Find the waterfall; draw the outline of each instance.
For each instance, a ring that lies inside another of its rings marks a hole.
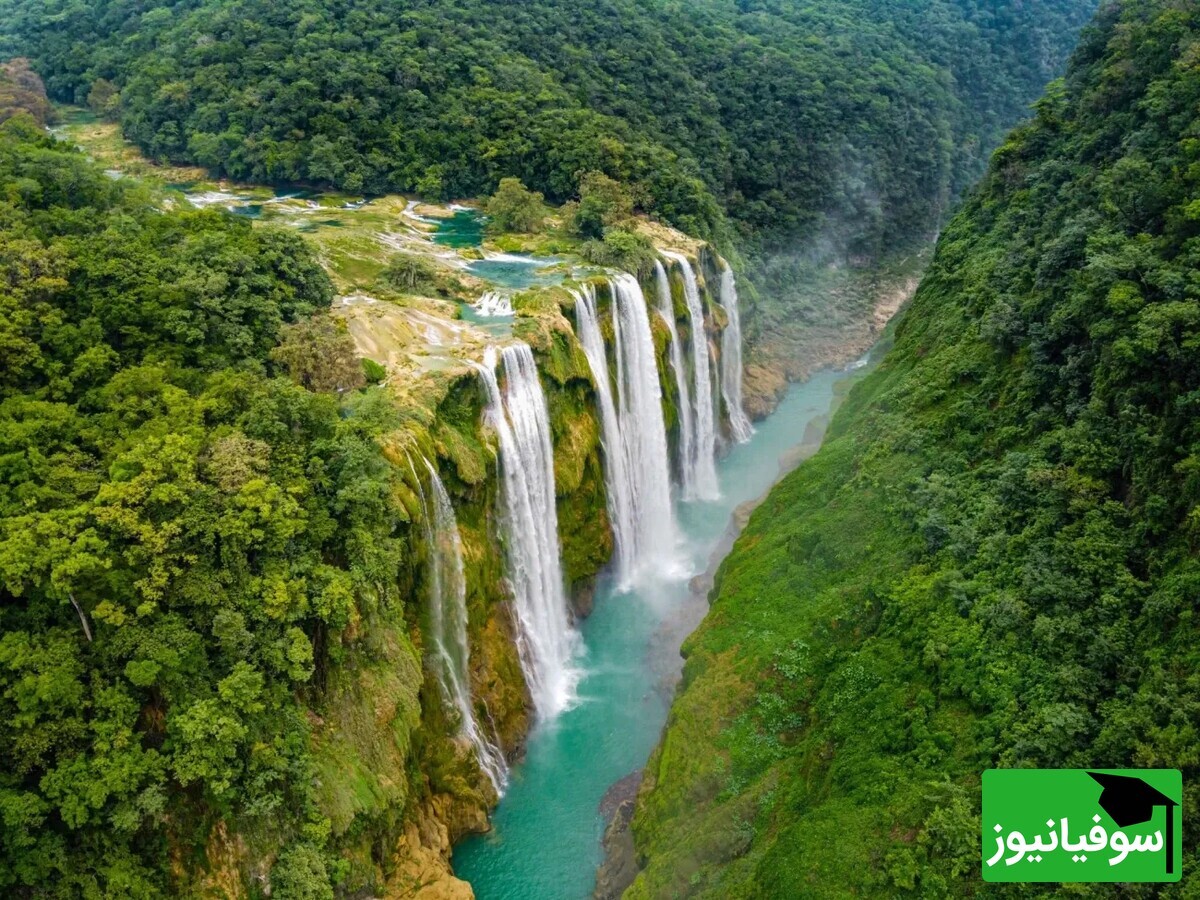
[[[677,535],[670,495],[670,475],[665,424],[662,409],[662,394],[650,321],[643,292],[635,277],[625,273],[614,276],[609,283],[613,298],[613,322],[617,367],[618,411],[631,479],[636,529],[636,567],[650,563],[659,571],[672,568],[677,547]]]
[[[695,274],[687,258],[681,254],[663,250],[664,255],[679,265],[684,280],[684,293],[689,313],[693,364],[693,397],[695,416],[695,438],[693,452],[690,458],[692,493],[684,499],[712,500],[720,496],[715,465],[715,419],[708,344],[704,313]]]
[[[575,296],[579,337],[596,384],[600,410],[608,503],[616,543],[615,564],[619,585],[626,590],[641,576],[675,571],[677,536],[670,496],[670,475],[661,391],[649,316],[641,289],[633,275],[618,275],[609,281],[613,307],[614,354],[617,362],[617,401],[613,400],[609,366],[597,316],[594,293],[587,287]]]
[[[474,750],[478,763],[500,797],[507,783],[508,770],[501,751],[482,734],[471,699],[466,591],[461,538],[451,501],[435,468],[428,459],[422,458],[429,473],[432,498],[425,495],[410,456],[409,460],[425,512],[425,533],[429,550],[430,636],[438,680],[444,697],[460,714],[460,731]]]
[[[683,497],[692,497],[695,493],[695,469],[692,462],[695,454],[694,417],[676,322],[669,278],[665,268],[659,260],[654,261],[659,313],[667,325],[670,337],[670,361],[678,395],[679,437],[678,451],[680,479]]]
[[[729,416],[732,435],[739,444],[750,440],[754,430],[743,409],[742,396],[743,367],[742,356],[742,343],[738,297],[732,268],[726,263],[721,273],[720,290],[720,301],[726,312],[728,322],[722,336],[722,390]]]
[[[601,436],[605,467],[607,501],[615,542],[614,561],[619,580],[623,583],[629,580],[635,541],[634,509],[631,480],[625,444],[613,397],[607,356],[596,310],[594,290],[588,284],[575,294],[578,337],[586,355],[596,388],[601,422]]]
[[[496,375],[497,349],[488,348],[483,365],[476,365],[488,395],[486,421],[496,433],[499,442],[503,539],[517,620],[517,644],[522,668],[538,715],[550,719],[571,705],[579,675],[573,663],[580,639],[570,624],[560,559],[552,449],[548,412],[532,352],[526,344],[515,344],[500,351],[506,384],[502,393]]]
[[[472,307],[481,317],[509,317],[514,316],[513,299],[511,295],[496,291],[486,291]]]

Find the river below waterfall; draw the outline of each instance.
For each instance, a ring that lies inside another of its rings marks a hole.
[[[613,582],[600,581],[593,614],[580,625],[586,648],[578,703],[548,723],[537,724],[529,736],[524,760],[512,768],[508,791],[493,815],[493,831],[466,840],[455,849],[453,863],[457,875],[471,883],[479,900],[584,900],[592,895],[596,868],[602,860],[601,841],[605,825],[598,804],[611,784],[644,766],[663,727],[681,662],[678,651],[682,640],[704,615],[706,600],[692,594],[687,578],[616,592]],[[695,575],[704,572],[730,523],[734,508],[765,493],[779,477],[781,457],[803,441],[807,426],[830,410],[840,372],[821,372],[803,384],[793,386],[774,414],[759,425],[750,442],[736,447],[718,464],[720,500],[676,504],[684,552]]]

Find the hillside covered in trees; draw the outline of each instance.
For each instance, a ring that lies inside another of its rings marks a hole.
[[[404,642],[400,519],[404,507],[386,501],[394,489],[375,434],[386,421],[385,404],[359,409],[329,393],[312,393],[287,376],[297,341],[313,346],[306,319],[331,303],[330,283],[301,238],[213,211],[159,211],[157,198],[130,180],[113,180],[77,152],[46,136],[28,115],[0,123],[0,747],[0,895],[160,898],[187,870],[213,824],[242,821],[245,834],[287,847],[270,875],[286,896],[321,896],[330,828],[319,806],[354,770],[348,735],[328,744],[316,722],[350,670],[385,673],[374,683],[372,704],[396,697],[398,736],[415,722],[420,673],[416,652]],[[321,346],[324,389],[362,384],[360,362],[334,337]],[[322,780],[313,777],[325,751],[338,762]],[[371,639],[342,639],[351,623]]]
[[[642,207],[692,234],[788,248],[813,243],[841,254],[870,258],[927,239],[960,191],[978,177],[987,154],[1055,74],[1095,5],[1094,0],[1040,0],[1036,3],[953,0],[826,0],[819,2],[697,2],[425,0],[398,5],[378,0],[191,0],[172,2],[1,0],[0,55],[30,55],[55,99],[91,105],[119,118],[127,135],[153,157],[199,163],[246,182],[330,184],[355,193],[414,192],[433,199],[488,195],[503,176],[517,177],[555,202],[575,196],[580,173],[597,170],[635,188]]]
[[[477,370],[431,366],[359,358],[393,320],[428,342],[464,332],[460,269],[436,268],[431,240],[381,260],[368,297],[341,285],[343,318],[328,316],[338,272],[315,237],[187,204],[46,136],[50,98],[89,106],[156,160],[198,164],[247,183],[336,186],[340,210],[362,195],[402,191],[434,199],[490,197],[487,251],[536,252],[653,275],[657,234],[694,254],[706,298],[693,322],[684,269],[668,274],[649,377],[666,375],[671,310],[686,316],[695,358],[720,362],[730,324],[720,252],[762,264],[742,286],[749,338],[811,321],[795,301],[797,261],[862,270],[927,244],[987,157],[1063,63],[1095,0],[695,0],[529,0],[337,0],[0,0],[0,157],[0,787],[0,895],[73,897],[267,894],[280,900],[456,889],[447,864],[450,841],[482,827],[494,801],[429,674],[432,536],[415,527],[429,512],[412,455],[423,438],[459,521],[476,698],[500,746],[516,758],[530,721],[496,523],[498,465],[486,438]],[[853,393],[825,450],[765,502],[720,577],[715,611],[690,644],[686,684],[634,824],[646,865],[633,896],[807,896],[819,888],[942,896],[975,889],[977,771],[990,763],[1197,765],[1190,617],[1199,439],[1189,423],[1200,370],[1195,358],[1197,19],[1187,4],[1128,0],[1089,31],[1071,72],[996,156],[983,187],[945,233],[932,272],[884,365]],[[612,547],[590,361],[574,342],[572,299],[563,287],[519,297],[511,340],[528,340],[547,399],[565,580],[585,594]],[[433,225],[402,196],[369,210],[384,231]],[[659,430],[683,428],[669,389]],[[496,331],[461,338],[467,363]]]
[[[979,773],[993,766],[1181,768],[1185,776],[1184,833],[1197,833],[1200,697],[1196,622],[1200,361],[1200,7],[1171,0],[1129,0],[1108,6],[1085,35],[1065,80],[1051,87],[1030,124],[1017,130],[996,154],[985,181],[943,234],[930,270],[880,367],[855,388],[818,456],[787,478],[758,510],[720,573],[711,614],[686,645],[685,682],[648,775],[633,827],[646,867],[629,896],[967,896],[984,892],[979,877]],[[1087,896],[1152,896],[1160,885],[1087,885]],[[1198,884],[1196,841],[1187,839],[1180,897]],[[992,885],[988,896],[1029,896],[1038,887]]]

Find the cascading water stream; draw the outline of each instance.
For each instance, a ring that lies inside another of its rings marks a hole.
[[[676,557],[678,535],[670,499],[670,473],[660,385],[649,316],[640,286],[632,275],[618,275],[609,281],[613,307],[614,354],[617,361],[617,401],[613,401],[608,359],[599,324],[594,293],[587,287],[576,295],[577,330],[596,384],[601,417],[607,492],[616,545],[615,564],[619,586],[627,590],[644,575],[679,575]]]
[[[743,365],[739,302],[732,268],[727,263],[722,270],[720,285],[720,301],[726,312],[727,324],[722,336],[721,366],[722,370],[722,390],[730,422],[732,436],[739,443],[747,443],[755,431],[744,411],[742,399]]]
[[[607,502],[614,535],[614,566],[619,581],[626,582],[631,578],[635,542],[634,503],[628,457],[613,397],[607,354],[598,318],[594,289],[588,284],[575,293],[578,337],[586,355],[596,388],[600,415],[602,449],[604,454]]]
[[[636,533],[636,570],[643,571],[650,565],[658,575],[681,575],[676,557],[678,537],[670,495],[670,471],[665,424],[662,408],[662,393],[653,338],[645,299],[637,278],[623,272],[609,280],[613,301],[613,323],[617,365],[617,407],[631,477]]]
[[[669,278],[665,268],[659,260],[654,261],[658,304],[658,312],[668,327],[670,338],[669,348],[671,366],[675,381],[678,398],[679,434],[678,456],[681,487],[683,496],[688,497],[695,495],[695,469],[692,463],[695,453],[694,414],[675,317],[674,307]]]
[[[508,769],[502,751],[483,734],[472,703],[470,687],[470,661],[467,628],[466,584],[463,562],[461,537],[450,498],[435,468],[426,458],[422,457],[429,474],[432,497],[426,496],[410,456],[410,463],[424,509],[426,539],[429,550],[430,636],[438,680],[444,697],[460,714],[460,732],[474,750],[478,764],[493,786],[498,796],[502,796],[507,785]]]
[[[614,580],[600,579],[593,613],[580,626],[588,647],[587,675],[578,692],[587,699],[547,728],[534,730],[526,744],[523,762],[514,771],[505,798],[492,815],[492,832],[468,838],[454,849],[453,866],[457,876],[469,882],[482,900],[586,900],[596,888],[595,867],[604,858],[600,840],[607,824],[600,812],[607,791],[630,773],[643,768],[659,740],[670,705],[669,688],[682,666],[678,644],[708,610],[704,596],[693,593],[686,579],[641,585],[628,593],[616,593]],[[807,426],[829,412],[840,373],[826,371],[791,389],[779,412],[759,425],[750,443],[733,446],[719,464],[721,499],[712,503],[678,504],[677,513],[684,551],[693,566],[703,567],[725,552],[724,537],[737,506],[763,494],[779,476],[779,460],[805,439]],[[604,332],[608,332],[607,309],[601,304]],[[614,791],[609,800],[625,796]]]
[[[579,636],[570,624],[560,558],[551,437],[548,412],[532,352],[526,344],[515,344],[501,350],[505,385],[502,392],[496,374],[497,355],[495,347],[486,350],[484,365],[476,365],[488,395],[486,421],[498,436],[501,473],[501,512],[508,573],[517,617],[517,644],[522,667],[538,716],[549,720],[570,706],[580,674],[573,663],[580,646]]]
[[[695,274],[687,258],[681,254],[663,250],[664,255],[679,266],[683,277],[685,298],[689,313],[692,349],[695,423],[695,438],[693,452],[690,459],[692,494],[685,493],[685,499],[713,500],[719,496],[715,462],[715,419],[708,344],[704,313]]]
[[[484,292],[472,307],[480,316],[492,318],[497,317],[512,317],[514,313],[512,295],[495,290]]]

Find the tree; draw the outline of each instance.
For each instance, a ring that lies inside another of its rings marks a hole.
[[[21,112],[30,113],[42,126],[50,121],[53,114],[42,79],[31,69],[28,58],[15,58],[0,65],[0,123]]]
[[[362,361],[364,376],[368,384],[381,384],[387,377],[387,371],[386,367],[372,359],[363,357]]]
[[[579,201],[574,213],[573,228],[584,238],[603,239],[606,228],[621,224],[631,217],[633,212],[633,201],[628,191],[622,184],[600,172],[592,171],[581,175],[579,186]]]
[[[406,293],[429,293],[436,290],[439,273],[438,268],[430,261],[419,255],[411,253],[397,253],[391,256],[385,269],[381,274],[381,279],[390,286]]]
[[[344,392],[362,387],[365,383],[364,373],[353,341],[344,324],[326,315],[285,327],[281,342],[270,354],[271,359],[283,366],[294,381],[310,390],[318,392]]]
[[[396,510],[394,474],[377,438],[396,421],[368,408],[370,396],[351,415],[332,392],[361,385],[363,369],[344,326],[326,313],[332,288],[308,246],[294,233],[253,226],[228,214],[167,208],[131,179],[115,180],[23,113],[0,124],[0,492],[0,800],[0,894],[150,898],[189,893],[190,867],[171,867],[172,848],[198,859],[214,825],[230,833],[266,827],[278,847],[305,846],[307,854],[284,854],[276,896],[330,897],[331,836],[297,811],[318,808],[309,685],[314,675],[376,659],[341,632],[362,620],[364,585],[386,627],[406,632],[399,593],[408,513]],[[310,390],[271,372],[279,365]]]
[[[598,265],[622,269],[635,273],[649,269],[657,257],[657,251],[647,236],[619,228],[607,228],[601,241],[592,240],[585,243],[579,252],[588,260]]]
[[[531,191],[517,178],[509,177],[501,180],[496,191],[487,202],[485,212],[489,218],[488,229],[497,232],[520,232],[525,233],[537,231],[544,224],[546,213],[543,194]]]
[[[287,850],[280,855],[271,871],[272,896],[284,900],[332,900],[334,894],[324,860],[319,850],[310,844],[300,844]]]
[[[87,98],[88,105],[96,114],[106,118],[114,118],[119,111],[120,95],[115,85],[107,79],[100,78],[93,82]]]
[[[634,190],[640,208],[696,236],[783,247],[821,243],[835,253],[866,256],[888,246],[904,253],[937,229],[950,204],[980,173],[990,152],[1057,71],[1099,0],[921,0],[801,0],[767,4],[708,0],[649,6],[636,0],[526,0],[518,5],[479,0],[395,5],[384,0],[322,5],[300,0],[219,0],[176,7],[156,0],[132,20],[111,0],[72,5],[69,17],[41,0],[0,1],[0,45],[26,48],[62,97],[87,98],[99,73],[117,85],[124,134],[149,153],[208,164],[241,180],[323,182],[348,191],[413,193],[432,198],[482,196],[510,176],[557,203],[575,196],[581,172],[601,171]],[[589,224],[586,237],[601,238],[601,225]]]

